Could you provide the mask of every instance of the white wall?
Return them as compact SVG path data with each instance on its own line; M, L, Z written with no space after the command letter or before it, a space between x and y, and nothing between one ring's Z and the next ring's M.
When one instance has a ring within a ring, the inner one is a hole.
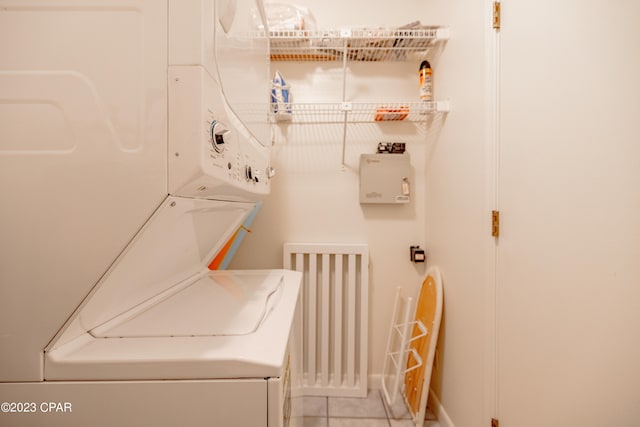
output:
M272 157L278 172L269 197L232 265L236 268L272 268L282 266L282 243L286 241L339 242L365 242L369 244L371 260L370 290L370 374L374 378L381 373L395 289L400 284L408 293L415 293L423 279L425 267L412 264L408 259L409 245L418 244L427 249L429 263L441 266L445 292L445 314L433 388L455 426L476 426L482 423L484 383L485 271L487 261L483 255L489 228L485 206L485 104L484 3L467 0L404 1L399 9L393 2L371 1L343 2L333 0L324 2L300 1L294 3L310 6L321 28L350 26L397 26L419 19L426 24L450 25L452 37L434 65L436 99L451 99L452 109L444 121L436 122L429 132L411 130L407 140L414 172L414 198L409 206L361 206L358 202L358 157L361 152L373 152L380 137L374 125L361 125L351 128L345 169L341 164L341 127L281 126ZM361 64L350 65L348 98L353 101L375 99L386 94L370 88L381 87L383 91L395 90L406 99L417 99L418 61L404 64L374 64L375 70ZM296 100L308 101L340 96L340 71L337 66L274 64L289 80ZM397 136L401 128L388 130L387 140ZM383 78L391 72L396 78Z
M439 63L437 91L451 100L452 108L440 135L428 154L425 181L426 215L425 219L426 239L430 263L440 266L443 279L444 297L444 314L434 376L431 386L449 417L442 422L450 422L457 427L488 425L485 367L486 347L490 344L486 329L490 314L486 299L490 275L490 210L488 199L491 190L490 173L487 153L490 149L486 128L488 113L486 59L486 35L490 17L485 8L486 2L460 0L429 2L429 14L435 21L450 23L452 36Z
M424 271L424 266L417 267L409 261L409 246L417 244L424 245L424 172L426 144L423 131L416 137L416 131L410 123L409 138L421 141L408 147L414 170L412 185L415 196L409 205L383 206L360 206L358 199L358 165L360 153L374 153L379 140L398 140L395 132L402 129L391 125L381 134L377 125L356 125L349 128L346 164L342 166L342 126L338 125L278 126L278 138L273 153L273 162L278 174L272 182L272 194L266 201L232 267L276 267L282 265L282 242L365 242L369 244L371 265L370 276L370 374L381 374L392 303L397 286L413 287L415 292ZM368 101L378 99L384 91L395 90L403 99L418 100L418 63L375 64L375 71L367 64L352 64L349 68L347 98L353 101ZM271 66L283 72L297 101L341 101L342 64L291 64L278 62ZM355 13L332 13L345 5L335 1L323 3L322 8L315 2L308 2L319 24L325 28L340 28L349 24L359 26L401 25L414 19L414 14L395 10L387 5L385 10L373 10L369 6L348 3ZM359 11L369 12L370 16L364 16Z

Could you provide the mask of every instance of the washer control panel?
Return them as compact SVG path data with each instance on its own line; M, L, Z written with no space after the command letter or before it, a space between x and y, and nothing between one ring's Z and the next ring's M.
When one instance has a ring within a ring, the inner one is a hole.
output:
M216 119L210 109L209 112L210 118L207 122L208 133L207 140L209 148L207 153L213 167L222 169L226 168L229 180L239 183L243 182L256 184L260 184L264 176L268 175L269 164L262 165L261 158L251 154L251 150L242 150L241 143L236 135L221 121ZM260 170L264 168L264 173Z
M260 143L234 113L224 97L217 83L202 66L182 66L169 69L169 192L174 195L228 200L256 200L269 193L269 180L274 174L269 162L270 148Z

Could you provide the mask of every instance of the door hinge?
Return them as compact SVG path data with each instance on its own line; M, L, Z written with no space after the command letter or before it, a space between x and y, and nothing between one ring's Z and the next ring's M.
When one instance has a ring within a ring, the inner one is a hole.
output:
M498 419L492 418L491 423L491 427L499 427L499 423Z
M494 1L493 4L493 15L492 24L494 29L500 29L501 25L501 3L498 1Z
M496 210L492 210L492 236L494 237L498 237L500 232L500 212Z

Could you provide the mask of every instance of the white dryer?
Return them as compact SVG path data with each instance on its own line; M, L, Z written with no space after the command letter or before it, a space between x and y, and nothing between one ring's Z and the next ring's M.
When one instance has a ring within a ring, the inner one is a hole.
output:
M13 264L4 271L0 288L3 297L0 332L0 426L169 426L280 427L295 426L301 421L299 408L300 338L300 273L284 270L209 270L209 263L217 256L223 256L269 192L270 169L267 116L268 84L268 49L266 40L247 36L252 21L264 13L260 0L178 0L158 1L101 0L90 6L69 0L39 1L0 0L0 21L17 23L2 30L3 39L57 20L60 35L35 34L35 39L54 39L59 53L34 62L29 54L12 46L6 57L11 70L0 69L0 87L11 95L3 100L6 112L30 121L47 112L44 121L61 132L87 137L102 132L95 117L105 113L104 135L114 141L115 150L105 152L106 143L67 145L64 136L51 135L56 150L41 149L46 144L39 138L29 150L0 144L0 161L13 160L21 168L2 173L19 178L26 168L32 176L49 174L51 188L65 180L57 175L83 172L94 179L86 165L98 165L94 178L106 199L122 190L136 215L125 221L128 206L119 206L117 223L124 228L112 227L108 213L95 193L85 202L104 227L66 222L83 203L82 184L69 180L69 191L47 206L53 214L48 225L72 229L62 244L58 230L43 227L28 237L28 227L3 226L11 239L29 238L61 251L59 266L49 275L44 263L23 274L19 268L29 262L16 248L2 252ZM133 47L145 53L142 58L127 51L127 40L112 50L87 49L68 61L81 39L71 37L73 24L101 31L118 31L114 24L122 25ZM129 75L143 86L122 89L118 77L95 66L108 54L123 60L119 67L141 66ZM115 260L97 262L114 249L142 212L163 192L162 200L138 227ZM126 110L147 125L137 130L128 121L131 115L116 118L119 99L124 103L130 95L149 103ZM169 119L154 125L167 128L165 147L159 146L163 134L152 132L144 112L150 117ZM31 213L22 207L23 197L9 195L18 210L5 218L14 222ZM63 254L63 249L88 244L85 253ZM6 137L23 137L20 126L12 124ZM97 282L87 284L80 279L98 274ZM67 128L55 125L57 110ZM16 183L16 190L29 188L29 183ZM137 160L143 168L136 174L132 167ZM126 177L117 176L120 167L128 171ZM153 185L144 173L153 170ZM143 32L155 28L155 38ZM156 80L164 74L165 88ZM129 144L123 134L139 144ZM164 173L162 185L155 180Z

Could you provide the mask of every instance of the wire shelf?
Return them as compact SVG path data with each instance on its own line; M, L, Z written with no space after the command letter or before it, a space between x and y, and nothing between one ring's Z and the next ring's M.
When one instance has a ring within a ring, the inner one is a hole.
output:
M402 129L404 142L409 134L422 140L423 132L435 126L438 130L450 109L448 101L405 102L398 100L375 102L346 102L346 63L351 62L403 62L437 58L449 37L449 27L425 26L416 21L399 28L365 28L330 30L279 30L245 33L241 37L269 40L271 61L305 62L340 62L342 66L342 102L294 103L272 103L269 114L270 123L277 125L272 128L274 142L279 139L288 140L305 140L310 138L297 138L298 133L306 131L311 132L313 141L317 141L319 131L342 132L336 138L342 140L342 162L343 168L348 160L347 134L363 129L369 132L373 129L375 134L387 140L390 132ZM288 127L288 123L308 125ZM326 138L322 136L323 141L334 141L333 137ZM370 125L387 123L391 125L372 126ZM415 123L408 127L402 123Z
M292 103L279 106L278 110L271 115L273 122L312 123L352 123L393 122L423 122L435 114L449 112L449 104L445 101L438 102L378 103L354 103L350 102L332 103Z
M449 31L447 27L431 26L423 26L418 29L370 29L312 30L270 31L268 35L270 42L270 57L272 61L341 61L345 59L352 61L370 62L381 61L405 61L411 59L416 55L423 55L437 43L448 39ZM267 37L265 31L255 33L254 37L262 38Z

